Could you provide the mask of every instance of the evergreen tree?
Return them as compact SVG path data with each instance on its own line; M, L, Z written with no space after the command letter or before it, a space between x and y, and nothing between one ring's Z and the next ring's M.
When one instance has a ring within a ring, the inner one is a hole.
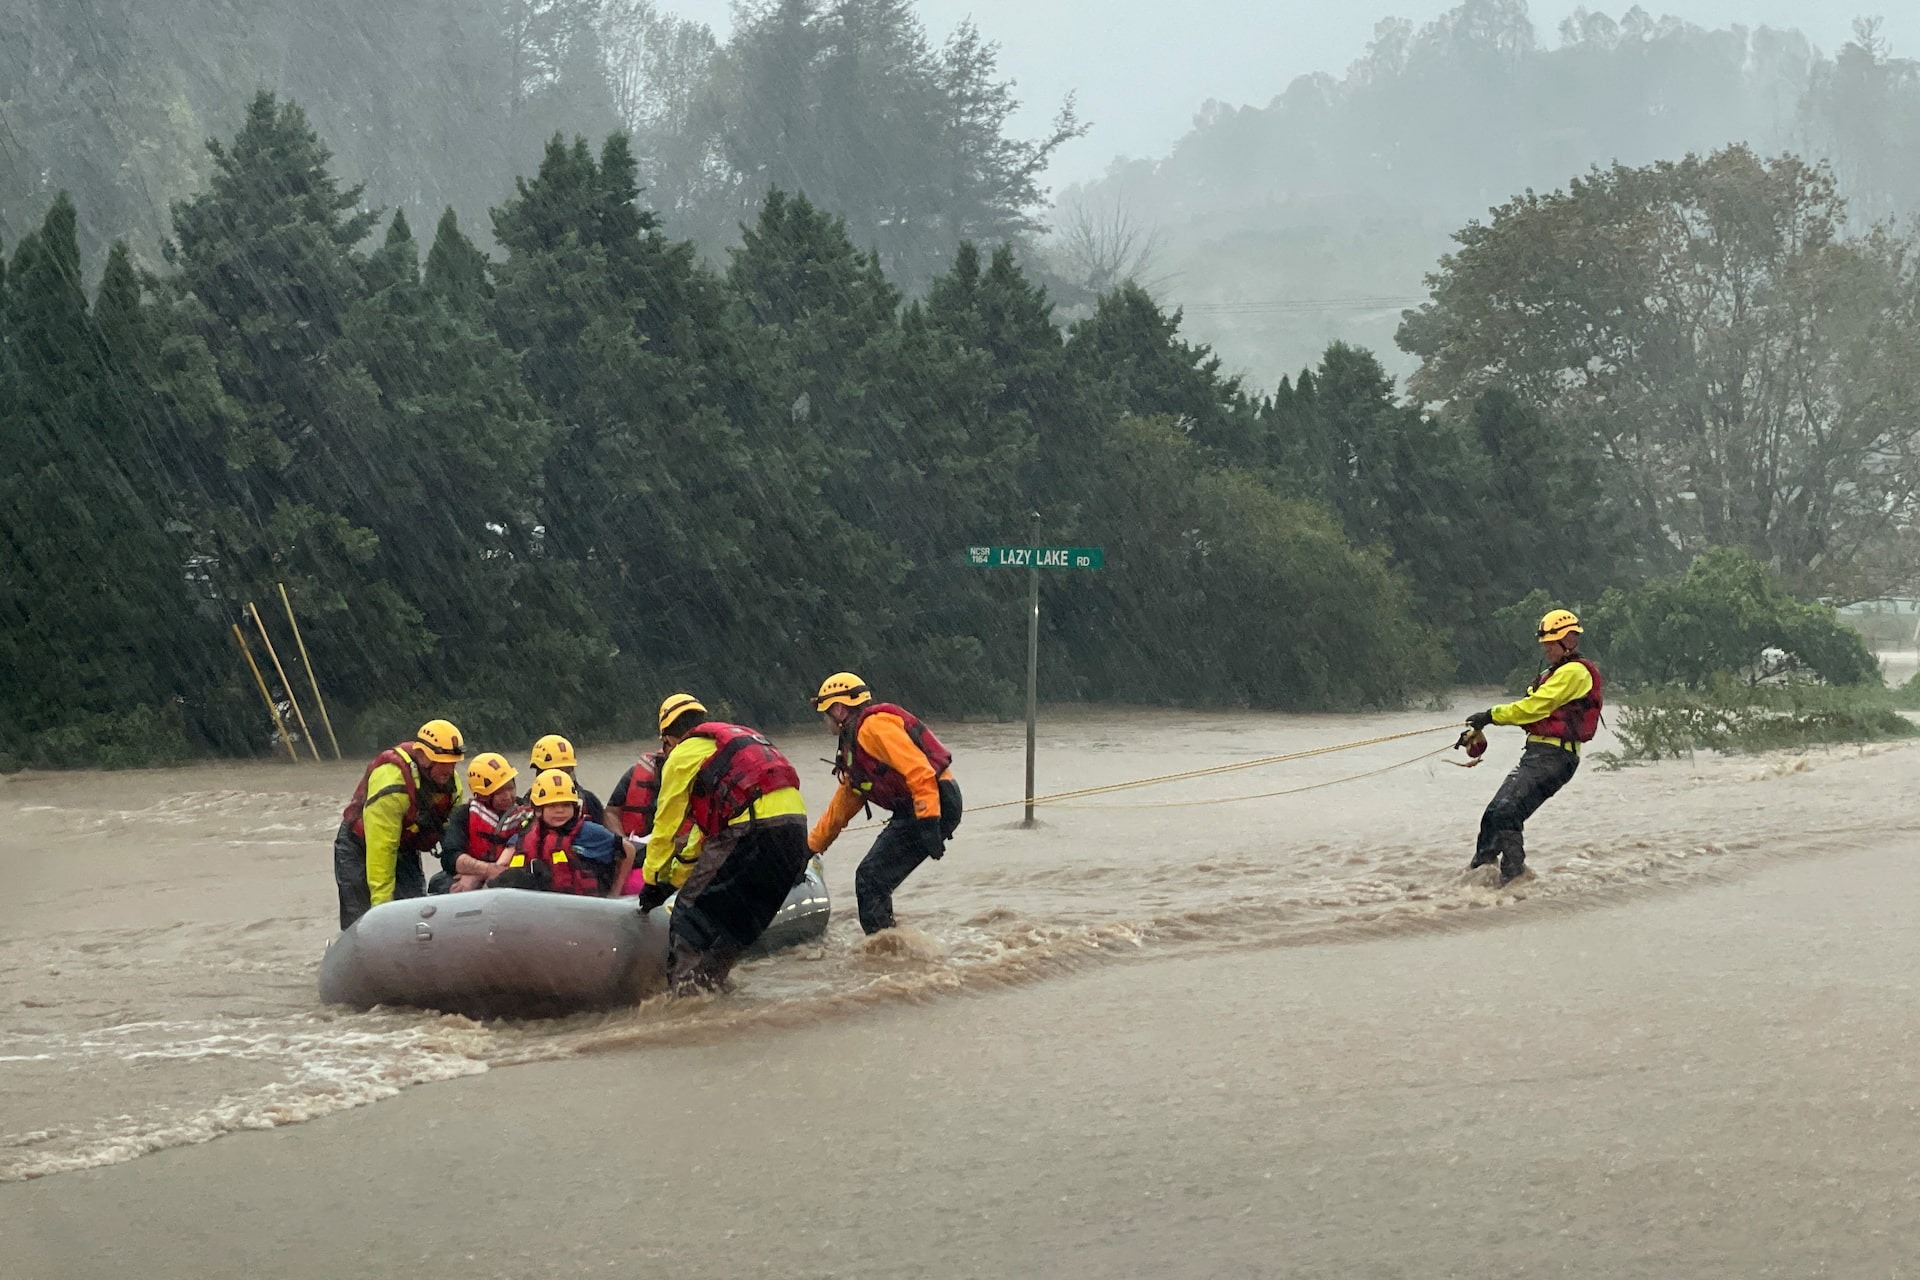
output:
M210 628L196 624L184 574L184 557L165 521L166 497L143 430L142 408L118 372L118 313L132 276L123 248L112 255L101 294L106 327L98 327L82 290L75 207L62 195L16 250L6 293L0 402L9 405L0 456L0 509L5 509L6 570L0 584L0 685L10 712L0 751L44 763L135 763L184 755L189 748L182 698L202 692Z
M380 537L369 527L375 514L415 510L419 492L394 483L381 443L379 389L341 341L348 315L369 291L364 260L353 252L375 223L375 214L358 210L360 187L342 191L329 169L330 156L298 107L263 92L250 104L245 124L230 145L209 142L216 172L205 193L175 206L174 287L188 300L226 392L241 412L218 456L201 459L203 487L216 496L211 569L218 593L232 607L267 596L278 579L300 584L315 664L371 696L413 688L414 662L431 652L432 640L402 586L376 573Z
M496 235L509 252L496 273L495 324L510 347L519 352L528 386L561 429L545 468L550 553L574 564L608 615L615 641L654 684L680 683L704 670L730 673L728 695L737 707L786 710L822 662L844 664L861 642L856 595L876 570L878 550L818 499L826 460L794 425L794 391L768 376L769 362L718 278L697 263L691 244L669 242L638 203L634 161L624 138L615 135L595 159L584 143L551 142L539 173L493 214Z
M426 287L457 310L470 315L478 315L493 295L486 257L460 229L455 211L450 205L441 216L432 246L426 258L423 277Z
M1190 344L1180 336L1180 312L1165 312L1146 290L1130 281L1100 299L1092 316L1074 324L1067 354L1074 373L1100 397L1101 410L1109 417L1122 413L1171 417L1202 446L1218 451L1221 457L1246 462L1252 455L1254 408L1235 377L1222 377L1220 360L1207 346Z

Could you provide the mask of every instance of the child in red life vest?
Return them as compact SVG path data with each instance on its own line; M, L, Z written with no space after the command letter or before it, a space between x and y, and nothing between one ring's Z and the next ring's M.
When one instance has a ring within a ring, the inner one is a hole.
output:
M506 868L501 855L531 818L531 811L518 800L515 784L517 772L502 754L491 752L475 757L466 773L472 799L454 808L441 846L440 857L446 880L445 892L463 892L487 886Z
M621 836L585 818L580 796L572 777L562 769L549 769L539 775L529 796L536 816L513 843L506 869L494 878L494 887L524 888L586 896L604 896L612 882L615 861L625 847Z

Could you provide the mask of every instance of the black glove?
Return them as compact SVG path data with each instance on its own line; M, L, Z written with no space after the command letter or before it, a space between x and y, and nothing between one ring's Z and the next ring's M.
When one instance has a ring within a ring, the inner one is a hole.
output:
M1465 723L1475 730L1485 730L1493 721L1492 712L1488 711L1476 711L1467 717Z
M639 909L644 914L664 904L675 891L673 887L663 882L646 882L638 896Z
M937 817L919 818L915 824L915 832L925 856L937 860L944 856L944 837L941 818Z

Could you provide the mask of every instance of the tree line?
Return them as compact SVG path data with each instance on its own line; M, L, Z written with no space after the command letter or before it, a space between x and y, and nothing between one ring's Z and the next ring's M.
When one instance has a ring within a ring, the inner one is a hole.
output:
M175 0L163 7L128 0L0 0L0 71L0 118L0 237L18 238L59 189L76 199L82 250L95 254L126 238L139 258L154 258L169 233L168 208L211 178L201 141L237 114L260 85L299 102L373 201L426 221L449 205L490 249L486 212L551 134L629 135L637 179L668 234L693 241L717 262L770 190L802 191L845 218L854 243L877 251L890 278L917 296L945 269L961 241L995 244L1036 234L1047 200L1041 177L1055 148L1086 128L1066 101L1043 136L1025 140L1007 132L1017 101L992 45L970 23L935 41L905 0L779 0L742 6L726 39L643 0L447 0L400 6L369 0L257 0L238 24L225 0Z
M822 671L852 667L929 710L992 713L1014 705L1024 658L1021 582L966 567L966 545L1056 540L1105 544L1111 570L1048 587L1048 696L1313 707L1394 704L1446 677L1452 663L1384 546L1357 544L1322 501L1227 453L1235 423L1262 422L1264 411L1140 289L1123 286L1068 331L1008 248L961 246L921 300L909 301L836 215L775 189L718 271L642 206L627 138L554 140L490 215L499 257L483 254L450 209L423 250L404 214L376 215L331 174L329 153L298 107L261 93L232 139L212 144L213 180L174 208L165 272L144 271L116 244L89 292L73 202L58 197L0 274L0 497L7 553L0 561L1 749L16 763L117 762L265 748L269 728L227 628L284 581L346 737L371 742L438 711L483 739L544 729L640 736L661 693L691 685L745 717L793 718Z
M968 545L1040 542L1105 546L1108 569L1050 583L1043 617L1048 698L1324 709L1399 705L1456 678L1498 680L1530 649L1523 612L1544 593L1632 621L1640 679L1676 679L1653 653L1669 614L1759 580L1775 602L1855 591L1910 566L1920 375L1920 288L1907 246L1883 228L1855 236L1825 171L1735 148L1673 164L1596 172L1559 192L1520 197L1462 230L1401 337L1423 364L1405 400L1375 354L1340 342L1268 395L1249 388L1138 284L1119 283L1068 326L1009 245L962 244L914 299L835 213L771 188L718 269L644 204L628 137L554 139L490 213L494 256L446 209L423 251L405 214L369 211L297 106L262 92L233 139L209 144L213 180L173 208L164 271L146 271L117 243L89 288L74 202L58 197L0 270L0 700L0 763L122 762L263 750L271 732L228 628L285 582L347 738L365 744L439 712L484 739L545 731L644 737L663 692L692 686L746 718L793 719L822 671L853 668L930 713L1001 713L1015 705L1024 662L1023 582L965 565ZM1873 666L1822 610L1779 607L1727 643L1776 632L1827 679L1868 679ZM1687 567L1718 546L1705 578Z

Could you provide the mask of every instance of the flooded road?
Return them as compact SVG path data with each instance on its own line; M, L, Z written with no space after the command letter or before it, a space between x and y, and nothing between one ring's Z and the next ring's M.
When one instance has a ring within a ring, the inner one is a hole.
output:
M1018 726L960 726L950 733L973 809L945 860L922 869L898 897L904 929L869 944L852 921L851 875L868 835L851 831L827 859L837 918L826 944L743 966L736 995L550 1021L485 1023L403 1010L357 1014L317 1005L313 974L335 911L326 850L352 770L263 764L124 774L24 775L0 782L9 891L0 905L0 1181L0 1275L331 1274L380 1261L325 1227L341 1212L369 1216L414 1275L589 1275L652 1256L691 1275L1344 1274L1335 1258L1400 1257L1368 1274L1428 1275L1412 1225L1424 1212L1477 1213L1463 1186L1408 1186L1400 1158L1473 1181L1530 1223L1468 1232L1519 1275L1533 1229L1578 1229L1555 1195L1603 1196L1645 1148L1719 1214L1755 1159L1700 1128L1737 1112L1763 1136L1769 1087L1873 1131L1884 1161L1920 1155L1911 1100L1880 1085L1829 1099L1826 1085L1870 1069L1905 1079L1880 1040L1911 1048L1908 971L1887 947L1902 890L1851 868L1877 849L1900 864L1919 811L1909 745L1585 769L1530 827L1532 877L1502 892L1463 872L1480 809L1519 746L1505 733L1479 770L1450 765L1447 733L1044 808L1039 830L1016 827L1022 761ZM1040 763L1043 794L1444 725L1450 711L1351 718L1123 712L1049 716ZM472 1166L481 1184L592 1172L591 1215L608 1221L564 1256L527 1251L515 1196L482 1195L485 1265L457 1262L433 1177L453 1177L445 1160ZM659 1166L660 1142L707 1193L672 1209L722 1242L691 1269L652 1228L629 1184ZM277 1219L218 1238L186 1202L204 1193L241 1199ZM112 1248L89 1239L85 1207L101 1195L147 1224ZM1290 1246L1327 1269L1265 1267L1278 1215L1319 1225ZM1911 1173L1832 1193L1853 1205L1920 1199ZM1808 1274L1810 1268L1701 1270L1684 1251L1622 1274ZM1353 1250L1359 1207L1378 1197L1388 1255ZM1050 1263L1022 1268L994 1223L1018 1220ZM1770 1174L1821 1199L1822 1175L1789 1151ZM629 751L583 752L583 778L605 789ZM894 1193L916 1236L874 1235ZM231 1271L198 1271L212 1247L254 1260ZM280 1237L308 1240L308 1270L282 1264ZM1764 988L1785 979L1803 987L1775 1011ZM799 761L824 753L791 731L780 738ZM1563 1147L1580 1163L1517 1170ZM812 1189L796 1202L775 1171ZM1584 1097L1603 1119L1565 1113ZM1164 1250L1191 1235L1186 1264Z
M851 873L870 836L850 831L827 859L837 916L826 945L748 965L732 998L549 1021L491 1023L406 1011L356 1014L317 1005L313 969L333 930L327 845L355 773L347 766L226 765L148 773L25 775L0 782L9 891L0 907L0 962L12 976L0 1012L0 1181L112 1164L239 1130L284 1126L390 1098L409 1086L598 1049L657 1046L822 1022L889 1003L921 1003L1118 964L1145 966L1197 955L1451 927L1518 910L1601 904L1660 886L1742 872L1769 858L1833 852L1919 817L1906 749L1848 748L1805 755L1691 761L1611 772L1592 763L1534 825L1533 879L1501 893L1462 873L1480 808L1518 748L1518 734L1500 735L1485 767L1466 771L1448 763L1448 733L1044 808L1039 830L1018 830L1019 807L985 808L1020 796L1021 728L960 725L950 733L972 809L947 859L916 874L899 897L903 931L868 944L852 919ZM1048 716L1041 749L1041 792L1089 787L1446 724L1446 711L1358 717L1217 716L1127 711ZM583 752L583 780L605 791L634 749ZM825 753L827 736L807 727L780 736L799 762ZM824 765L804 770L814 803L825 794Z

